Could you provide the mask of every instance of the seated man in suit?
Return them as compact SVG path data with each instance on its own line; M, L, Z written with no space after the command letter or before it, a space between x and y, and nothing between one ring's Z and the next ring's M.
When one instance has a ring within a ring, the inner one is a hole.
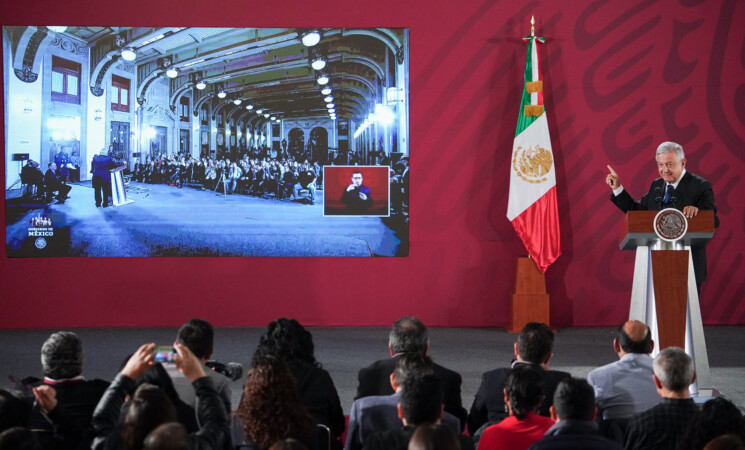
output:
M357 392L355 399L375 395L388 395L393 394L393 389L390 384L390 376L394 369L398 358L405 353L418 353L426 355L429 348L428 332L426 327L417 317L403 317L394 323L389 336L389 349L391 357L377 361L359 371ZM463 428L467 414L462 406L461 393L462 378L459 374L435 363L434 370L442 382L444 397L445 410L459 419Z
M427 373L434 373L433 364L430 358L420 353L405 353L398 358L394 372L390 376L390 383L395 392L390 395L362 397L353 403L349 416L349 424L347 429L346 450L361 450L366 438L374 433L387 430L399 430L401 426L401 420L398 414L398 404L401 400L402 388L408 378ZM442 416L442 423L457 433L460 433L460 421L454 416L446 412Z
M544 389L544 399L539 407L538 414L549 418L554 393L557 385L562 379L570 377L569 373L549 369L549 361L553 355L552 351L554 336L552 330L544 323L530 322L522 329L514 346L516 358L510 367L498 368L483 374L482 382L475 396L468 419L468 431L474 437L479 436L485 427L498 423L508 416L505 406L504 394L505 382L512 368L521 365L535 365L545 370Z
M49 167L44 176L44 181L46 188L47 199L49 199L55 190L58 193L56 197L59 203L63 203L68 197L71 187L62 182L64 178L60 173L55 163L51 162L48 166Z
M400 400L397 406L398 414L402 420L403 429L383 431L371 435L367 438L364 446L365 450L406 450L410 439L418 425L438 423L442 417L444 408L443 401L443 393L440 380L434 373L425 373L409 377L404 383ZM466 436L458 434L461 450L474 450L473 440Z
M531 445L530 450L562 450L566 449L579 450L622 450L621 444L605 438L601 435L594 421L597 413L593 389L585 380L573 378L567 378L560 382L555 392L553 404L551 408L551 418L556 422L545 434L543 439Z

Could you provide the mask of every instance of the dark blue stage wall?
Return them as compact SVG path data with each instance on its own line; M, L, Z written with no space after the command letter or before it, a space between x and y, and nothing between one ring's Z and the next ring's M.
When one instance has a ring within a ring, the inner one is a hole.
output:
M405 258L67 258L2 260L2 327L177 325L189 316L203 316L218 325L262 325L279 316L294 316L307 325L385 325L404 314L416 314L431 326L504 326L508 324L516 258L526 254L506 217L510 156L522 86L526 47L521 38L528 32L530 15L535 13L537 33L549 39L542 49L548 119L556 162L563 254L546 272L553 326L615 325L627 317L634 255L617 249L623 215L609 202L609 189L603 183L608 163L620 173L624 186L639 197L656 175L653 151L662 140L678 141L686 150L689 170L713 182L721 224L708 248L710 275L702 290L702 313L706 324L745 324L745 238L745 202L740 198L745 167L745 26L745 2L730 0L706 1L481 1L433 2L421 0L240 2L220 0L210 2L118 0L97 4L33 0L1 3L0 17L4 25L49 24L99 24L259 27L289 26L366 27L407 27L410 31L410 97L411 201L410 256Z

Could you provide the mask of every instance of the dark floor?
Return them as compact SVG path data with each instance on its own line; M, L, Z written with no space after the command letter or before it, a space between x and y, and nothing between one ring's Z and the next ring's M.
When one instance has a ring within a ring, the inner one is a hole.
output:
M118 207L96 208L93 189L85 184L74 184L65 203L32 201L19 197L19 190L6 192L6 240L8 256L248 256L404 256L408 251L408 225L403 216L385 218L363 217L323 217L322 190L317 191L316 205L272 198L261 198L240 194L226 195L196 188L131 182L127 198L135 202ZM45 238L48 245L42 249L35 248L35 238L28 236L30 218L39 214L49 217L53 220L54 236Z
M431 328L430 333L430 356L439 363L460 373L463 378L462 395L464 405L469 408L484 371L509 364L512 358L515 336L502 329L484 328ZM314 337L317 358L330 373L337 387L345 413L349 412L356 388L358 370L374 360L388 357L387 340L389 328L373 327L319 327L310 329ZM76 329L85 346L85 375L89 378L112 379L124 357L146 342L167 345L173 342L177 330L173 328L103 328L97 329ZM740 406L745 406L745 327L710 326L705 328L713 385ZM568 371L578 377L585 377L593 368L613 361L617 358L611 347L614 329L607 327L592 328L570 328L557 330L552 368ZM40 350L43 342L53 330L0 330L0 388L9 386L8 375L21 377L40 374ZM217 329L214 358L223 362L236 361L247 367L263 328L236 327ZM233 402L237 405L243 381L235 381L233 385Z

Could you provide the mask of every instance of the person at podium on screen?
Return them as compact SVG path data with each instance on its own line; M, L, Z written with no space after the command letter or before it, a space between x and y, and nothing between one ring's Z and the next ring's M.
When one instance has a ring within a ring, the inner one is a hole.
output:
M655 159L660 178L653 180L647 193L643 195L639 201L635 201L628 191L621 185L619 174L609 165L605 181L612 191L611 200L617 207L625 213L633 210L661 210L667 208L674 208L680 210L688 218L694 218L700 210L710 210L714 211L715 228L719 225L712 186L708 181L687 171L685 155L682 146L673 142L664 142L657 147ZM701 283L707 278L705 246L692 246L692 257L697 285L700 292Z

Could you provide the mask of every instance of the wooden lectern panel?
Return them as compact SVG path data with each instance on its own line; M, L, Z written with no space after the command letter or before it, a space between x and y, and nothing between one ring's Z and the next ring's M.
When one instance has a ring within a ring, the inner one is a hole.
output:
M672 346L685 348L686 313L687 303L688 270L689 252L680 250L655 250L651 252L652 271L659 339L657 345L660 350Z
M545 276L537 267L534 261L529 258L519 258L517 264L517 269L515 291L512 297L512 322L508 332L513 333L519 333L525 325L530 322L541 322L549 325L549 296L546 292L545 281Z

